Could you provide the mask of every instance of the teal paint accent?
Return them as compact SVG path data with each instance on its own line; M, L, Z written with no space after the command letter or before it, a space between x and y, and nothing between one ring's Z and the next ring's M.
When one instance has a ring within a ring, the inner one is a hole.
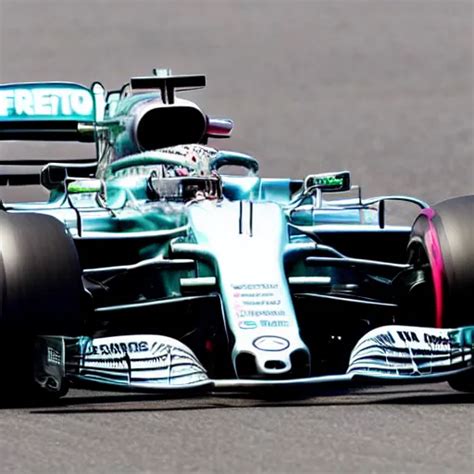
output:
M114 112L114 116L126 115L130 112L132 108L138 104L145 103L150 100L160 99L162 95L158 92L153 92L151 93L144 93L130 96L123 98L118 102L117 107Z

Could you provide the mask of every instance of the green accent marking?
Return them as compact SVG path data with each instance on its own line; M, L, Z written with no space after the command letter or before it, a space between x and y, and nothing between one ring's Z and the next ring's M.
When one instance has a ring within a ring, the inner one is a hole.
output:
M93 193L100 192L101 188L101 184L99 180L94 180L90 182L86 181L81 181L73 182L69 183L67 190L69 194L89 193Z
M335 187L342 186L344 182L342 178L338 178L334 176L327 176L323 177L317 177L313 180L316 185L327 186L333 186Z

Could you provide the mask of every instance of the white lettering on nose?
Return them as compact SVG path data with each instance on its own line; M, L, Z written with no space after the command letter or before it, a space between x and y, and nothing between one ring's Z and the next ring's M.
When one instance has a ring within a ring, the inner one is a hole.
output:
M32 97L31 92L25 89L15 89L15 113L18 115L26 114L27 115L32 115L34 114Z
M91 97L89 93L85 91L78 91L70 95L71 108L74 112L79 115L88 115L92 112L93 108L93 102Z

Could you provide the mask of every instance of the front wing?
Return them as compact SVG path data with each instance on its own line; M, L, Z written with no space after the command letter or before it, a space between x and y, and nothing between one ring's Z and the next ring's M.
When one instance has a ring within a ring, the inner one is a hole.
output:
M132 335L97 338L84 337L72 338L57 336L39 336L36 347L35 381L44 388L60 393L66 381L84 384L96 384L118 390L167 392L176 390L210 392L278 388L299 388L339 384L347 385L401 383L423 383L447 380L464 372L471 372L474 382L474 326L451 329L441 329L390 325L374 329L361 338L352 351L346 374L318 376L295 379L210 379L199 360L187 346L172 338L154 335Z

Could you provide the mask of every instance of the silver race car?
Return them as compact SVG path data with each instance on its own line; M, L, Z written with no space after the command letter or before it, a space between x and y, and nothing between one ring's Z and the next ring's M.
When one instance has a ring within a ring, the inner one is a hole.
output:
M31 396L65 394L69 386L96 386L139 391L210 391L306 389L326 384L416 383L446 380L457 390L474 390L474 318L470 302L474 286L474 196L455 197L432 207L418 199L404 196L363 197L347 171L312 174L301 179L269 179L260 177L258 160L248 155L207 146L208 139L230 137L233 121L209 117L196 104L176 96L179 91L204 87L205 76L175 76L157 69L151 77L134 77L119 91L107 92L99 82L89 88L73 83L29 83L0 85L0 140L78 141L95 143L96 157L90 160L1 161L0 185L7 186L41 185L49 191L48 202L0 203L0 351L4 363L2 393ZM385 203L396 200L417 206L420 212L413 225L388 225Z

